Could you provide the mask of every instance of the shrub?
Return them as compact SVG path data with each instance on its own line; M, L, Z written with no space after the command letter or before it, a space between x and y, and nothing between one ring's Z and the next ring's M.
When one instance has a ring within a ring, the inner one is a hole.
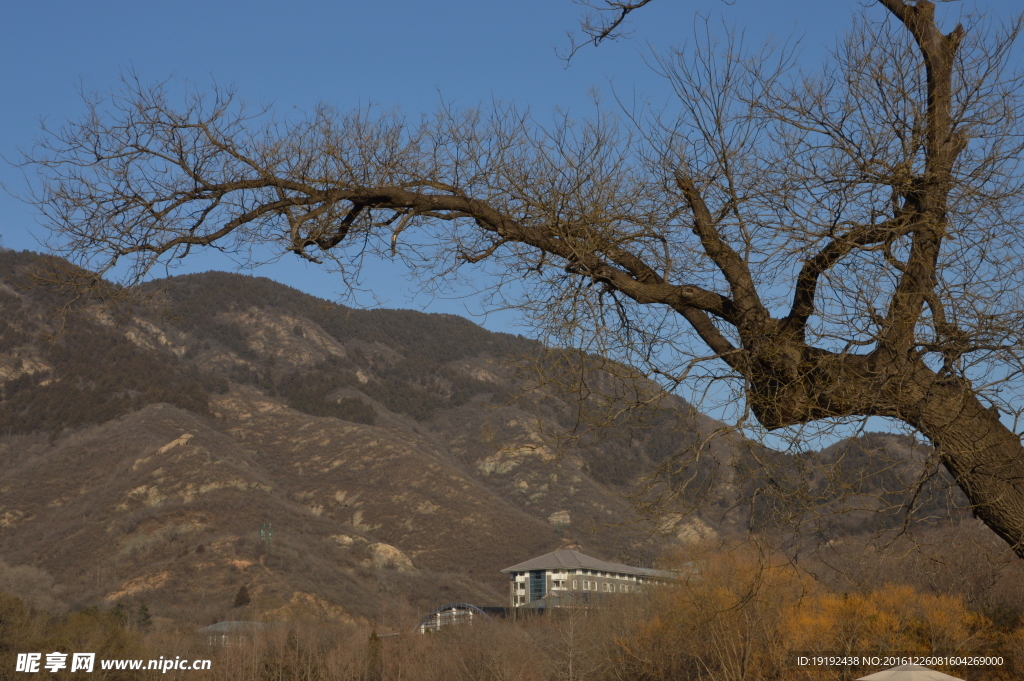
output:
M242 585L239 589L235 597L233 607L241 607L250 603L251 601L248 591L245 585Z

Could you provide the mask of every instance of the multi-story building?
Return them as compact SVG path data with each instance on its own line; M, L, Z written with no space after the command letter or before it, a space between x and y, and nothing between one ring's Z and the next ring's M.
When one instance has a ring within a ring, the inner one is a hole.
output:
M620 594L641 592L646 585L665 582L674 578L673 573L603 561L569 549L561 549L504 569L509 576L511 606L515 608L532 607L553 607L573 599L587 601L595 594Z

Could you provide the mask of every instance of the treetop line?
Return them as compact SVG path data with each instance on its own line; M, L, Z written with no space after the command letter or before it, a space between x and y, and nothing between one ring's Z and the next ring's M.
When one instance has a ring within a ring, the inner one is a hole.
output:
M288 122L238 104L230 90L196 93L176 108L164 89L129 80L121 93L90 102L86 118L49 133L27 162L40 174L32 197L50 224L54 251L100 275L127 261L127 283L139 282L154 265L206 247L241 252L265 244L353 275L362 254L401 257L419 271L444 279L473 264L525 283L518 305L558 339L618 355L670 383L727 378L738 388L756 421L768 430L833 419L883 415L923 433L983 521L1024 557L1024 457L1020 439L999 414L1020 415L1024 308L1021 301L1022 77L1007 64L1021 19L1003 28L939 28L933 2L882 0L855 20L852 31L817 74L799 73L791 51L748 50L734 34L719 43L708 29L695 44L655 59L678 98L677 111L637 110L580 121L563 116L547 127L511 106L439 113L418 123L365 110L343 115L324 105L303 121ZM618 35L624 21L653 0L591 4L599 13L584 24L584 34L595 44Z

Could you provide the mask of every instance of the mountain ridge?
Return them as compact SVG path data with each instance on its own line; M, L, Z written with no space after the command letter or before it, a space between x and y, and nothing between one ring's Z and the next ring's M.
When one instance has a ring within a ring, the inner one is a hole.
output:
M251 617L318 617L371 620L384 605L427 610L450 600L502 605L507 597L500 569L557 548L572 547L607 560L653 567L658 556L673 546L746 530L743 517L765 476L753 467L752 444L735 434L711 438L722 426L670 394L645 413L629 412L598 433L560 440L550 434L570 429L588 402L574 395L561 377L577 372L621 395L653 389L643 376L598 358L567 354L521 336L489 332L460 317L404 310L361 310L339 306L264 278L214 272L173 277L144 285L134 305L70 299L61 289L35 285L25 271L35 263L61 264L31 253L0 253L0 546L9 568L0 567L0 589L14 567L39 570L38 588L54 591L68 607L146 603L158 619L197 623ZM691 516L638 517L628 503L645 475L697 443L710 440L694 494L706 502ZM824 454L836 462L857 462L863 496L879 490L874 454L854 442L848 455L840 445ZM834 524L833 531L870 531L878 521L863 513ZM252 602L238 611L232 599L244 585ZM746 478L721 466L734 461L746 466ZM47 311L64 307L64 329ZM913 442L891 441L900 451L915 452ZM524 375L522 360L530 360L532 376ZM902 467L911 475L920 456Z
M243 583L253 597L249 611L273 612L299 605L340 617L372 618L382 579L394 585L390 590L421 609L449 599L501 604L505 598L501 568L560 546L575 545L602 555L651 561L660 542L626 524L629 512L618 487L595 482L578 450L560 455L534 426L539 420L558 421L552 394L524 405L512 399L517 377L504 356L541 351L540 343L517 336L488 332L461 318L408 311L364 311L338 307L263 279L220 273L182 276L151 285L150 302L126 314L81 303L69 313L63 334L44 312L64 301L46 288L26 288L14 282L37 255L0 253L5 315L0 369L3 373L0 503L3 554L12 564L33 566L54 579L68 606L145 601L158 617L195 621L238 616L229 603ZM266 523L276 535L269 545L258 534Z

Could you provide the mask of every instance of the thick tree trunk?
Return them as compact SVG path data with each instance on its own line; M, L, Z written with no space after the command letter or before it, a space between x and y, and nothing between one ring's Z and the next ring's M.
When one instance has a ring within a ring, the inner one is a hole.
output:
M761 424L770 430L826 418L854 416L885 416L903 421L927 436L941 461L970 501L974 513L1024 558L1024 448L1019 437L1002 423L996 410L984 407L965 378L939 375L918 359L902 361L885 351L863 356L837 355L805 347L770 334L763 334L742 365L748 380L748 402Z
M1024 451L1018 436L1001 423L997 412L986 408L963 386L950 385L933 388L929 397L921 404L916 425L931 441L943 463L970 501L977 516L1010 545L1019 557L1024 558Z

